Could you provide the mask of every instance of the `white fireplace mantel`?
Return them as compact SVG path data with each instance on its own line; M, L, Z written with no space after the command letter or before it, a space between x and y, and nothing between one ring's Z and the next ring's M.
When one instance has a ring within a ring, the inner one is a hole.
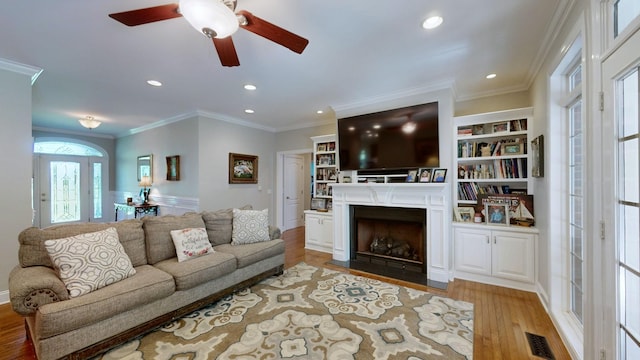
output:
M426 216L427 232L426 236L427 260L427 279L445 283L449 281L450 246L450 230L451 218L450 189L448 183L429 183L425 184L413 183L339 183L332 184L334 232L333 259L339 261L350 261L350 217L349 205L356 205L415 208L426 208Z

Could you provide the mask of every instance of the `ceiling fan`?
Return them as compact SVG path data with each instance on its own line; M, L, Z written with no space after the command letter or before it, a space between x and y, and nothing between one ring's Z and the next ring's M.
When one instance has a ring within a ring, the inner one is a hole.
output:
M245 10L235 11L237 0L180 0L178 4L170 4L110 14L108 16L128 26L135 26L184 16L195 29L212 39L222 65L228 67L239 66L239 61L231 35L241 27L247 30L283 46L299 54L303 52L309 41L299 36L262 19Z

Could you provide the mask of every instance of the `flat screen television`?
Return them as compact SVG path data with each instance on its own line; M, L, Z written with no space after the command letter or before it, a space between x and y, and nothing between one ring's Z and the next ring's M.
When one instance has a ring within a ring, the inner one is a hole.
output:
M389 170L403 170L422 167L439 167L438 105L437 102L338 119L338 143L340 170L358 170L364 173L371 173L375 170L389 172Z

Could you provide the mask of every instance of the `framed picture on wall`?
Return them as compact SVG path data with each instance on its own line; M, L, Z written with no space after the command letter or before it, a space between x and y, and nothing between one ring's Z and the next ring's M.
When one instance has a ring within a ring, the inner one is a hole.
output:
M180 155L175 155L173 156L167 156L166 159L167 172L166 176L166 180L171 181L180 181Z
M540 135L531 141L532 161L532 168L531 172L533 177L544 177L544 136Z
M258 156L233 153L229 153L229 184L257 184L258 180Z

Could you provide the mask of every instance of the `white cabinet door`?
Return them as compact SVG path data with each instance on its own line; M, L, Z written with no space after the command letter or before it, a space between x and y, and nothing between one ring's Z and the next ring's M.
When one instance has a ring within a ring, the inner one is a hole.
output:
M456 270L486 275L491 275L491 231L480 230L472 229L456 228L454 235L454 248L455 257L454 261Z
M331 213L323 214L309 212L305 212L305 248L320 251L332 253L333 251L333 222Z
M534 283L534 235L522 233L506 232L494 231L492 242L492 275L500 277L525 282Z

